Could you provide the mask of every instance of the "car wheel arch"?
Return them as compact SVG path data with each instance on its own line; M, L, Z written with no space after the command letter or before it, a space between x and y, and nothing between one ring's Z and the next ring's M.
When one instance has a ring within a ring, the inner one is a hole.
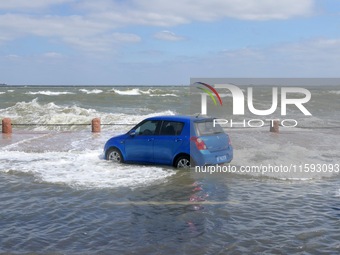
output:
M189 158L192 165L194 165L194 162L191 156L189 155L191 154L185 153L178 153L174 158L172 164L175 168L176 167L176 163L179 158L183 156L185 156Z
M122 163L125 162L125 156L121 150L121 149L116 146L112 146L108 148L105 153L105 159L108 159L108 154L112 152L113 150L117 150L119 153L122 159Z

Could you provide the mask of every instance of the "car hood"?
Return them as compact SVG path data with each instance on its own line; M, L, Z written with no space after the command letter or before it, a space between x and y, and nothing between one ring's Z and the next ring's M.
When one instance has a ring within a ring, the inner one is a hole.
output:
M119 144L119 142L126 139L129 135L127 134L121 134L123 135L118 135L111 138L107 141L104 147L104 149L105 151L108 147Z
M130 135L126 134L120 134L122 135L118 135L111 138L112 139L124 139L128 137Z

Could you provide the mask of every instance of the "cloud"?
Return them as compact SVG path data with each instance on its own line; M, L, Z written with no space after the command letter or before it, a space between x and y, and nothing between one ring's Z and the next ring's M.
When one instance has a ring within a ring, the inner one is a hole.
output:
M54 5L74 2L74 0L29 0L31 1L23 0L11 0L9 1L1 1L0 4L0 10L24 10L31 9L29 10L36 9L47 8Z
M159 32L154 35L154 38L161 40L168 41L179 41L184 40L184 37L179 36L172 32L166 30L162 30L164 31Z
M19 56L15 54L10 54L4 57L9 60L16 60L20 59L20 56Z
M132 0L130 6L134 11L138 11L140 16L139 20L145 20L150 22L153 14L156 17L162 17L162 24L174 25L194 21L212 21L224 18L232 18L248 20L288 19L293 17L310 15L313 11L314 7L314 0L308 0L229 0L176 0L172 1L162 0ZM155 25L160 24L160 19L154 18Z
M175 0L171 1L161 0L130 0L126 1L110 0L30 0L0 1L0 9L3 13L0 17L0 43L5 43L11 40L31 35L59 40L86 50L97 50L109 49L118 42L128 43L141 41L140 36L127 33L117 33L117 29L135 25L144 26L154 26L169 27L197 21L206 22L226 18L253 20L286 19L298 16L303 16L311 14L313 10L313 0L208 0ZM166 30L155 35L156 39L171 41L183 40L184 38ZM44 14L38 15L33 12L44 9Z
M215 0L175 0L171 1L163 0L132 0L121 3L116 1L98 0L95 2L88 0L83 0L80 8L84 9L91 13L93 17L110 20L118 25L124 26L129 25L170 26L174 26L189 23L195 21L213 21L225 18L232 18L246 20L268 20L287 19L302 16L312 15L314 8L314 0Z
M48 15L36 17L31 15L13 14L6 14L0 16L0 27L1 31L4 31L13 36L19 36L27 34L41 36L72 36L76 35L81 36L87 36L96 34L99 31L104 31L108 29L109 25L85 19L81 16L76 16L76 15L64 17L60 16L54 16Z
M63 55L59 53L55 52L47 52L43 54L43 57L54 59L58 59L63 57Z
M315 38L298 42L288 43L259 48L252 47L246 48L241 48L233 50L224 50L210 55L200 61L200 63L211 63L211 68L209 69L205 66L197 66L197 73L202 72L201 75L208 72L210 76L223 77L227 76L240 77L333 77L337 75L340 65L340 61L339 57L340 51L340 39Z
M41 37L54 38L83 50L90 51L107 51L121 43L135 43L141 41L141 38L137 35L129 33L123 33L109 32L113 29L109 24L88 19L81 16L74 15L65 17L48 15L37 17L29 15L11 14L8 14L0 16L0 28L3 34L0 38L0 42L22 37L29 35L33 35Z
M153 57L149 54L156 54L160 52L143 52L149 55L147 59L129 61L119 58L91 58L89 62L87 57L82 55L74 56L65 56L55 61L36 55L19 57L14 55L0 58L0 65L3 70L1 79L8 84L105 84L149 84L155 85L188 84L191 77L256 77L260 78L267 77L281 77L285 78L308 77L337 77L340 66L340 39L334 38L316 38L298 42L273 45L266 47L248 47L231 50L224 50L200 54L199 56L182 56L175 55L170 59L157 58L157 61L148 61Z
M113 34L108 34L100 35L93 37L65 37L63 40L67 43L73 45L73 46L82 48L84 50L89 51L104 52L111 51L114 46L116 46L122 43L136 43L141 41L141 38L138 36L133 34L123 33L111 33Z

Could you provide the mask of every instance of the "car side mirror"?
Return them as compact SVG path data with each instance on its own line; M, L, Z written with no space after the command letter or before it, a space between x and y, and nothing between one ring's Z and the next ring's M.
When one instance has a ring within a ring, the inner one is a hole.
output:
M135 136L136 134L136 130L131 130L129 133L130 136Z

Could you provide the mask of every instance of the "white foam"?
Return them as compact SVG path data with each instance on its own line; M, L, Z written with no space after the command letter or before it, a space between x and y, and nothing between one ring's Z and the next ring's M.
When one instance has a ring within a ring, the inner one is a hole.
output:
M26 124L90 124L93 118L98 117L98 113L92 109L87 109L76 106L69 106L65 107L59 106L51 102L47 104L40 104L37 98L29 102L17 102L14 106L4 109L0 109L0 116L4 116L9 117L13 119L13 123ZM48 128L42 126L34 129L39 131L48 129Z
M153 97L180 97L178 95L174 94L156 94L152 95L149 96Z
M123 95L142 95L159 96L179 96L172 93L165 93L161 90L159 89L152 89L144 90L137 88L132 88L134 89L120 90L116 89L113 89L110 91L116 93L114 94Z
M136 88L133 89L125 90L112 89L113 92L120 95L140 95L142 94L140 90Z
M132 189L143 186L147 186L159 182L165 182L168 177L176 173L175 170L154 166L144 166L117 164L104 160L101 154L101 150L86 150L84 151L56 152L30 153L19 151L1 151L0 156L0 171L6 173L10 172L32 174L36 179L36 181L69 186L78 189L92 189L115 188L126 187Z
M29 91L31 92L27 92L24 94L33 95L41 95L56 96L70 94L74 94L73 92L69 92L65 91L61 92L49 91L43 91L33 92Z
M329 93L333 94L340 95L340 90L336 91L329 91Z
M7 93L5 92L0 92L0 95L3 94Z
M45 104L39 103L37 98L29 102L17 102L15 105L5 109L0 109L0 118L1 116L12 118L13 123L26 124L90 124L93 118L100 117L103 124L136 124L146 118L161 115L173 115L176 113L170 110L166 111L156 112L148 114L133 114L115 113L99 112L93 109L89 109L77 106L59 106L52 102ZM124 127L120 126L105 126L106 129L119 130L127 131L131 126ZM52 129L54 130L58 127L50 126L36 126L33 130L42 131ZM67 126L68 131L69 130L79 129L87 126Z
M99 94L103 92L103 90L97 89L90 90L84 89L79 89L79 91L80 91L87 94Z
M340 189L338 189L337 191L336 189L335 196L336 197L340 197Z
M148 95L152 97L178 97L180 96L173 93L166 93L166 91L159 89L152 89L144 90L137 88L132 88L134 89L121 90L117 89L113 89L110 91L118 95L129 96Z

